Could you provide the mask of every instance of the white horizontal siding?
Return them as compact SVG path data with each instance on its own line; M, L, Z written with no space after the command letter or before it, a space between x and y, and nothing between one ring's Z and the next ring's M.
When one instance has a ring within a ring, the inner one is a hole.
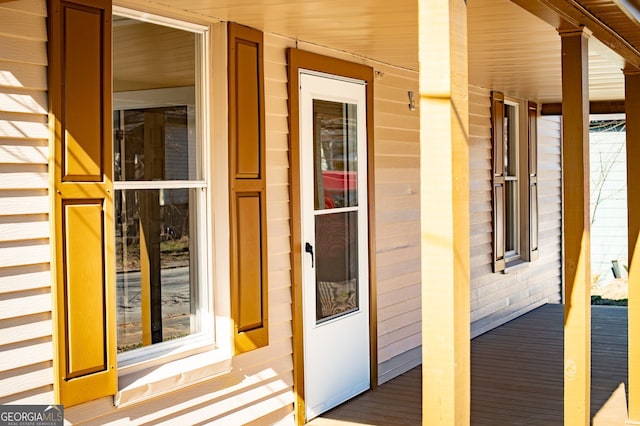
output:
M48 145L46 141L42 142L25 141L13 140L9 139L0 142L0 164L47 164L48 160Z
M20 89L16 87L11 87L9 88L0 88L0 110L9 113L22 113L47 114L47 94L40 90Z
M22 62L28 64L47 66L47 53L45 40L36 40L25 38L15 37L19 32L13 35L0 34L0 46L3 46L2 56L3 60L14 62Z
M29 116L28 115L4 113L0 110L0 138L7 138L18 139L27 141L32 139L45 140L49 137L48 120L46 116L37 114Z
M44 288L4 294L0 295L0 320L12 320L17 318L35 314L47 313L51 312L51 294L48 288Z
M48 313L39 313L19 318L7 319L3 321L3 328L0 329L0 341L8 345L8 344L24 342L32 339L47 338L51 335L51 315Z
M49 201L48 194L46 189L34 190L16 190L12 188L8 190L0 190L0 198L2 201L2 207L0 210L0 215L41 214L48 211L48 205Z
M18 343L3 345L3 356L0 360L0 371L7 371L27 365L50 361L53 349L50 336L45 338L33 339Z
M48 170L46 165L20 165L4 164L0 173L0 190L9 189L46 189L48 186Z
M612 260L618 260L622 276L626 276L626 272L623 266L628 264L627 207L626 142L626 132L590 132L590 141L591 235L591 271L593 284L607 284L615 278L612 271Z
M52 338L51 310L52 306L50 265L51 251L49 242L50 226L48 220L48 160L47 51L46 2L42 0L25 0L0 3L0 206L0 322L0 403L53 403Z
M561 226L560 123L556 117L541 117L538 121L538 146L539 255L539 259L511 273L492 273L492 224L491 141L490 90L470 86L470 168L471 182L470 203L471 225L471 306L472 336L478 335L514 318L543 303L559 301L561 288Z
M376 202L376 247L378 323L378 345L379 379L385 382L420 362L421 333L420 219L420 151L419 110L410 111L408 91L418 97L418 73L379 64L372 64L376 71L374 83L375 162ZM403 359L401 364L397 360L410 353L412 359Z
M0 215L0 234L4 241L15 241L35 239L42 239L49 238L50 233L50 229L47 215L41 214L39 215L24 215L8 216Z
M18 403L26 400L30 400L32 404L45 404L53 402L53 396L51 392L43 392L43 388L50 389L53 375L53 368L50 361L11 370L7 372L0 372L0 389L11 391L0 397L0 404L9 403Z
M27 14L34 15L41 17L47 17L47 11L46 2L39 0L20 0L19 2L13 1L6 2L0 3L0 13L11 11L19 11L24 14L27 15ZM28 38L32 35L28 34L21 34L19 33L14 35L17 37L24 37Z

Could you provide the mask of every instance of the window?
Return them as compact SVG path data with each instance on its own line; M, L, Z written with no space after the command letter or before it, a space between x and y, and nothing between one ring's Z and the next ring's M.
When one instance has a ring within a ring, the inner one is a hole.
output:
M217 23L210 35L209 28L112 6L110 0L50 0L49 91L52 132L52 221L55 225L54 286L54 391L56 403L71 406L106 396L116 396L116 404L152 397L148 391L169 392L228 370L232 354L268 345L266 197L264 110L263 39L260 31L232 24ZM217 72L212 75L208 69L210 51L221 52L211 63ZM219 102L207 102L210 95Z
M204 109L197 96L203 91L203 31L196 32L157 23L147 17L145 22L130 17L113 15L113 134L116 290L117 348L120 366L136 355L124 356L126 352L157 344L174 347L188 337L206 333L209 328L202 320L207 317L209 293L207 262L207 199L209 188L205 168Z
M509 266L524 262L535 260L538 256L537 163L537 104L525 101L505 100L503 93L495 92L492 95L492 138L493 192L492 196L493 212L493 262L494 272L504 271Z

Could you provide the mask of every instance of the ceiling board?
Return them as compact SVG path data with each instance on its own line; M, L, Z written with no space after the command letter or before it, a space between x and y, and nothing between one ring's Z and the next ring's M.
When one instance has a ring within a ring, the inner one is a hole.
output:
M384 63L411 70L418 70L418 0L297 0L184 0L162 1L149 0L165 8L174 8L218 20L228 20L314 44L352 53ZM541 102L557 102L561 101L560 37L552 26L508 0L468 0L469 79L471 84L502 91L516 97L528 98ZM623 76L620 70L624 65L616 55L603 45L590 40L590 66L591 100L617 100L623 98ZM626 30L630 28L613 0L583 0L605 17Z

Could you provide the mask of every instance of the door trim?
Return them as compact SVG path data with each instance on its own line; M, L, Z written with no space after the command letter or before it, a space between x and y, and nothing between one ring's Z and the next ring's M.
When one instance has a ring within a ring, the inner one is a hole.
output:
M370 377L371 389L377 388L377 321L375 249L375 175L373 94L374 70L370 67L289 47L287 51L288 75L288 107L289 111L290 211L292 304L293 352L294 384L296 421L299 426L306 422L306 414L304 384L304 357L302 297L302 258L300 180L299 117L299 73L301 69L366 81L367 154L368 170L367 180L368 192L367 196L368 208L369 289Z

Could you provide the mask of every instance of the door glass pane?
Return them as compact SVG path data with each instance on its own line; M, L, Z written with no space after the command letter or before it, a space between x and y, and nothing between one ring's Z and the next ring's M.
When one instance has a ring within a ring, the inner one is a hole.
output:
M353 311L358 310L358 222L357 211L318 215L315 217L316 249L316 318L318 323Z
M151 190L126 190L116 191L116 267L117 331L118 351L122 352L140 347L189 335L194 325L192 316L195 312L194 277L195 242L190 230L190 207L198 189L155 189Z
M337 208L358 206L357 181L357 105L315 99L313 103L314 159L315 209L319 210Z

